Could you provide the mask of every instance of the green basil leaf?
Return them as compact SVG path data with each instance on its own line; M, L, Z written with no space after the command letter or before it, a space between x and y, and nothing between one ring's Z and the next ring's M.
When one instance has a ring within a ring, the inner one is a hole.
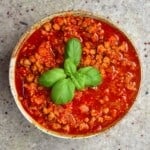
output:
M54 102L54 103L59 104L65 104L73 99L74 95L75 87L71 80L69 79L60 79L62 80L58 80L54 85L52 88L51 95L51 97Z
M85 75L78 72L74 73L71 77L71 78L75 86L78 90L83 89L85 86Z
M73 59L71 60L75 63L76 67L80 62L82 52L81 48L81 44L79 40L76 38L73 38L69 39L66 45L65 54L65 58L68 58Z
M40 76L38 81L39 83L40 84L46 87L50 87L57 81L61 79L66 78L66 76L63 69L57 68L53 68L55 69L49 70L45 72Z
M87 67L85 67L78 70L78 72L79 72L85 75L85 85L88 86L96 86L102 82L102 78L101 74L96 68L89 66Z
M69 58L65 60L64 65L64 70L66 74L70 76L72 74L76 72L76 66L73 61Z

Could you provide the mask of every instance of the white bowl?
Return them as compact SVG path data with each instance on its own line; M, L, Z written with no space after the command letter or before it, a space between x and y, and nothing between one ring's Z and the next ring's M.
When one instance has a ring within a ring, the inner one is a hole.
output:
M30 36L33 32L46 22L49 20L50 20L57 16L62 16L68 14L68 13L71 14L79 16L85 16L97 19L97 20L101 20L105 22L106 22L112 26L113 26L119 30L124 34L127 35L115 25L110 22L110 20L108 20L102 17L95 15L92 14L92 13L81 11L69 11L67 12L62 12L51 15L43 19L37 23L35 24L26 32L24 34L20 39L13 51L10 62L9 71L9 81L12 94L17 105L19 109L25 118L39 129L48 134L51 135L62 138L85 138L93 136L99 134L103 131L105 130L105 129L99 132L94 134L84 135L72 135L64 134L52 131L53 130L49 130L40 125L40 124L31 117L23 107L19 99L18 100L18 95L15 84L15 70L16 62L19 52L20 48L24 43ZM113 125L112 124L109 128L114 125L120 120L119 118ZM133 45L134 45L131 40L129 40L132 44ZM135 46L134 48L136 49ZM128 35L127 37L129 37ZM108 129L107 127L106 129Z

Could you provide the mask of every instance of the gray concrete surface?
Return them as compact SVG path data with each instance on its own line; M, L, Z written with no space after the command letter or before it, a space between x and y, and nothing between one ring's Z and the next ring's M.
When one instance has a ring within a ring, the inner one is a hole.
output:
M0 0L0 150L149 150L150 148L150 1L148 0L77 0ZM72 140L61 139L47 135L38 130L25 119L20 112L17 107L10 92L9 87L8 76L9 60L12 50L23 32L34 23L44 17L59 11L70 10L86 10L109 18L121 28L125 30L130 35L138 50L142 62L143 74L142 86L140 94L136 102L126 117L119 123L117 125L106 132L94 137L88 139Z

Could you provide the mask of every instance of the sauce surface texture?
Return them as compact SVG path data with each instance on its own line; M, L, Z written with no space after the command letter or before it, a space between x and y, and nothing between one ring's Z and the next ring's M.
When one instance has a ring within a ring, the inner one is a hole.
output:
M126 36L120 31L106 22L87 17L68 15L65 16L58 16L45 23L30 36L24 43L20 49L16 64L15 75L16 88L21 102L24 108L30 116L46 129L58 132L59 133L71 135L87 135L96 133L109 127L116 123L116 121L123 117L127 112L135 100L139 87L141 77L141 73L139 61L136 51ZM92 88L87 88L81 91L76 91L74 98L70 103L63 105L57 105L52 102L50 96L50 90L38 84L38 77L45 71L57 67L61 67L64 61L64 52L65 44L71 37L75 37L79 38L82 44L82 58L79 67L88 66L90 65L99 69L102 74L103 82L100 86Z

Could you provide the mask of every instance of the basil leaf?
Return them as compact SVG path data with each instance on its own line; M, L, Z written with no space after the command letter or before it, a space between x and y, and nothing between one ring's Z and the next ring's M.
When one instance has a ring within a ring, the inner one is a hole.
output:
M54 103L59 104L64 104L72 100L74 96L75 87L71 80L69 79L60 79L62 80L58 80L54 85L52 88L51 95L51 97L54 102Z
M50 87L57 81L61 79L66 78L66 76L63 69L57 68L53 68L55 69L49 70L45 72L40 76L38 81L39 83L40 84L46 87Z
M75 63L76 67L80 62L82 50L81 49L81 45L80 41L76 38L73 38L69 39L66 45L65 56L65 58L69 58L73 60L72 61Z
M85 67L78 70L78 72L79 72L85 75L85 85L88 86L96 86L102 82L102 78L101 74L96 68L89 66L87 67Z
M65 60L64 65L64 69L65 73L69 76L74 73L76 72L76 66L70 58L69 58Z
M85 86L85 75L78 72L77 72L71 76L71 78L75 86L78 90L83 89Z

